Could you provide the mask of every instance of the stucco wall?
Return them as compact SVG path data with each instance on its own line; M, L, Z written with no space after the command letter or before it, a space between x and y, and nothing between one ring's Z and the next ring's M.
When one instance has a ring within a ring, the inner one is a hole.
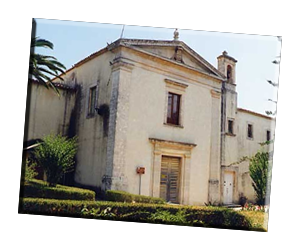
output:
M150 58L143 58L136 54L130 54L126 49L122 55L134 65L130 77L130 81L127 90L130 94L125 101L120 99L120 106L128 106L126 122L122 116L122 126L118 127L119 121L117 117L116 133L122 133L124 124L126 124L126 140L122 140L122 150L124 150L124 173L128 184L127 191L138 194L139 188L139 176L135 173L137 166L142 166L146 167L146 174L142 176L142 185L141 194L146 195L151 195L153 158L153 145L150 143L149 138L156 138L167 140L182 142L187 142L197 144L191 151L191 166L189 200L189 204L204 204L208 198L208 186L211 148L212 100L211 89L221 89L220 81L205 78L199 74L192 73L174 66L155 61ZM183 115L182 127L176 127L164 124L167 93L165 78L177 81L179 81L187 85L184 94L184 101L182 109L182 117ZM217 123L217 131L219 131L220 123ZM116 148L118 148L118 141L116 138Z
M76 167L75 180L78 184L95 187L100 187L102 182L102 177L105 173L106 161L107 139L108 127L105 127L104 117L99 115L95 112L94 116L88 116L88 107L89 89L95 85L97 89L96 94L96 108L106 103L108 106L110 102L111 80L111 68L110 63L116 55L113 52L107 51L94 58L72 69L64 76L66 83L71 84L76 84L78 89L78 93L76 101L76 119L74 122L76 127L75 131L78 136L78 142L79 144L77 156L77 163Z
M238 154L239 159L245 156L251 156L255 155L259 151L266 151L270 152L273 151L273 143L269 145L262 146L258 143L266 142L266 131L269 130L271 131L271 139L274 139L275 124L275 120L273 119L266 118L240 110L238 110L237 120L238 120L237 132ZM249 175L249 162L244 162L239 165L239 193L243 193L250 201L255 201L255 193L251 183L253 183ZM249 139L247 135L247 124L249 123L253 125L253 139Z
M43 86L37 83L29 83L28 90L28 98L26 110L26 121L24 137L24 141L28 141L34 139L40 139L46 135L50 134L50 133L67 135L68 133L70 118L71 113L74 106L75 97L75 93L72 91L67 91L63 89L59 89L60 97L51 89L47 89Z

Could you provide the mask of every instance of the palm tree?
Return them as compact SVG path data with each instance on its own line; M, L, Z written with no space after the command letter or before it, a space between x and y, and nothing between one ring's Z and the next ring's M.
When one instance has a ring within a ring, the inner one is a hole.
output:
M55 57L38 54L34 52L34 48L42 47L46 48L53 49L53 45L50 41L36 37L31 39L31 49L32 53L30 54L29 77L30 80L34 80L38 82L47 88L51 87L59 96L59 92L51 78L54 77L59 79L63 81L63 78L59 75L64 74L65 66L56 59Z

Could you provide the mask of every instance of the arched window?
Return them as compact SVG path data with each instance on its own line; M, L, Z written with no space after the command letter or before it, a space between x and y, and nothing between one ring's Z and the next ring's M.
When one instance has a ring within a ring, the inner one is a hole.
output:
M232 68L229 64L227 67L227 79L231 79L232 75Z

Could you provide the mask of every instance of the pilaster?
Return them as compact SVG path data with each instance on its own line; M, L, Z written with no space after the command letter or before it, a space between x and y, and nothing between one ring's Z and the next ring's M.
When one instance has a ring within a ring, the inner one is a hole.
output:
M208 185L209 185L208 201L213 203L215 202L220 203L220 176L221 172L220 159L221 148L220 150L221 135L220 137L221 123L220 115L221 113L221 93L213 89L211 92L212 101L211 112L211 137L210 160L209 181Z
M127 180L124 169L126 165L126 146L127 136L128 120L130 96L130 91L131 73L134 65L126 62L120 58L114 60L112 67L112 72L111 81L112 85L110 105L109 127L107 149L107 158L106 177L108 180L104 189L123 190L127 190Z

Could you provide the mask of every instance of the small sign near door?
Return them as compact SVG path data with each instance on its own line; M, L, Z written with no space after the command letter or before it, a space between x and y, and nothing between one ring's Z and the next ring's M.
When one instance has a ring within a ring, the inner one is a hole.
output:
M145 167L137 167L136 171L138 175L139 174L145 174Z

